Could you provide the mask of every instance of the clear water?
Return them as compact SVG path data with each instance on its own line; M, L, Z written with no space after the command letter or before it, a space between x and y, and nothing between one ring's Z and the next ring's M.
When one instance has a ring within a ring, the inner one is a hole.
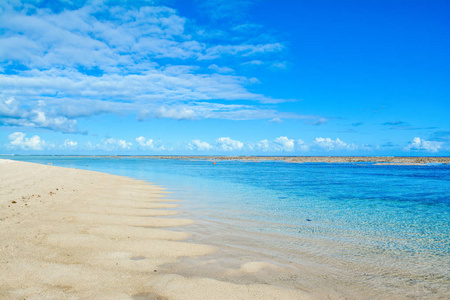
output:
M255 234L269 237L271 246L264 245L264 249L273 249L274 255L287 260L311 259L308 263L333 266L349 276L357 276L360 282L374 281L378 286L389 286L391 290L404 289L413 297L444 298L449 297L450 273L450 166L444 165L410 166L375 166L369 163L347 164L261 162L217 161L215 165L211 161L169 160L141 158L60 157L53 156L9 156L4 158L98 171L141 179L158 184L173 192L171 197L183 200L181 208L185 215L206 224L231 231L239 232L243 236ZM393 295L389 289L385 288L386 295ZM239 244L238 237L234 243Z

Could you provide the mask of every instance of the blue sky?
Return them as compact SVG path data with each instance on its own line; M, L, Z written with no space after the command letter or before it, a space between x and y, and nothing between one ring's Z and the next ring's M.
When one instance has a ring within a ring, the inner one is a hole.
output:
M268 155L450 155L450 20L450 4L445 1L236 1L232 0L105 1L11 1L0 2L0 154L113 154Z

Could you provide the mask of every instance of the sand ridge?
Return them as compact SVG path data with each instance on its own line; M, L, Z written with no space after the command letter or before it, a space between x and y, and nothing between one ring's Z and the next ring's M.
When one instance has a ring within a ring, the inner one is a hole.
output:
M176 263L181 257L194 257L212 253L216 250L212 246L183 242L190 234L183 232L171 231L169 227L189 225L194 221L172 217L177 213L170 209L179 204L175 201L166 201L167 192L160 187L129 178L88 171L5 160L0 161L0 299L302 299L313 298L306 292L262 284L240 284L199 277L186 277L173 273L165 273L158 269L163 265ZM263 263L252 262L242 266L239 272L257 272L267 266Z

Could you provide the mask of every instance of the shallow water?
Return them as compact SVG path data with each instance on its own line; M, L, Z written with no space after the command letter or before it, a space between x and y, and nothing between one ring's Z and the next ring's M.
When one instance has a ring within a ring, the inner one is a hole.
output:
M141 158L120 158L35 156L9 156L1 158L14 159L98 171L141 179L161 185L174 193L169 197L183 200L180 210L183 216L197 220L196 224L186 229L195 233L193 240L221 246L228 245L231 253L245 253L252 251L261 259L294 266L313 279L300 279L290 284L311 289L320 284L336 285L329 292L336 291L346 297L357 298L359 294L373 298L418 298L441 299L450 298L450 166L444 165L410 166L375 166L370 163L347 164L263 162L209 161L165 160ZM222 249L223 258L228 254Z

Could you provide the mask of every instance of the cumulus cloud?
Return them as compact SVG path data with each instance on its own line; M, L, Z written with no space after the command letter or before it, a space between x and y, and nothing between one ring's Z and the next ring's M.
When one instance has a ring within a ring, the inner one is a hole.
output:
M10 97L7 99L1 99L0 102L0 115L3 119L10 118L14 118L20 116L19 105L17 101L16 101L14 97Z
M28 116L28 121L30 121L31 126L45 128L63 132L77 132L77 120L71 120L63 116L52 116L47 113L43 111L37 110L32 110Z
M441 148L443 143L442 142L430 141L425 140L418 137L415 137L408 145L405 149L405 150L410 151L426 151L434 153L439 151Z
M240 150L243 148L244 144L242 142L235 140L230 139L232 138L226 137L222 137L217 139L216 140L216 149L222 151L231 151Z
M251 148L254 150L266 152L271 150L271 143L266 139L265 139L258 142L253 146Z
M213 146L206 142L198 140L193 140L187 145L187 149L189 150L200 151L205 151L212 150L213 148Z
M340 150L353 150L357 148L357 146L353 144L348 144L337 138L334 140L330 138L327 138L317 137L313 142L314 145L322 149L327 151Z
M78 143L75 141L68 139L67 138L64 142L63 146L66 148L73 148L77 147Z
M104 148L104 149L109 151L114 150L126 150L131 149L132 143L126 141L122 139L108 138L109 139L102 140Z
M279 149L281 151L290 152L294 151L294 145L295 147L294 140L292 139L290 139L285 136L281 136L281 137L275 139L274 142L275 148Z
M310 146L306 144L305 143L303 140L297 140L296 145L296 150L303 152L306 152L310 150Z
M275 154L289 153L296 154L309 152L313 153L317 152L352 151L356 150L367 151L379 150L382 146L366 144L356 145L352 143L346 143L338 138L334 139L318 137L308 143L300 139L295 140L286 136L280 136L272 140L264 139L256 142L234 140L229 137L222 137L218 138L212 142L195 139L187 143L181 141L174 147L166 147L161 141L157 141L143 136L135 137L136 146L124 139L116 138L106 138L97 143L88 142L87 144L81 145L76 141L68 139L56 146L61 149L93 150L102 151L145 150L160 151L184 151L207 152L211 153L230 152L266 153ZM55 145L42 140L39 136L27 137L25 133L20 132L16 132L8 136L9 142L5 147L9 149L34 150L40 150L54 148ZM438 152L444 143L424 140L416 137L404 149L407 151L419 151Z
M43 150L46 145L46 142L39 137L38 135L34 135L33 137L29 138L27 138L25 133L20 132L16 132L11 134L8 136L9 141L10 141L7 147L11 149L33 150Z
M35 127L46 128L63 132L77 132L77 121L69 119L63 116L59 116L55 113L51 111L46 111L46 103L43 101L37 101L35 107L31 108L27 105L23 105L13 97L6 98L2 98L0 93L0 124L8 126L14 126Z
M301 139L296 141L285 136L281 136L271 141L266 139L262 140L251 146L251 149L258 151L267 152L289 152L300 151L304 152L309 150L309 146L305 144Z
M140 136L135 139L137 143L141 146L146 148L153 149L154 145L153 144L153 139L147 139L143 136Z

